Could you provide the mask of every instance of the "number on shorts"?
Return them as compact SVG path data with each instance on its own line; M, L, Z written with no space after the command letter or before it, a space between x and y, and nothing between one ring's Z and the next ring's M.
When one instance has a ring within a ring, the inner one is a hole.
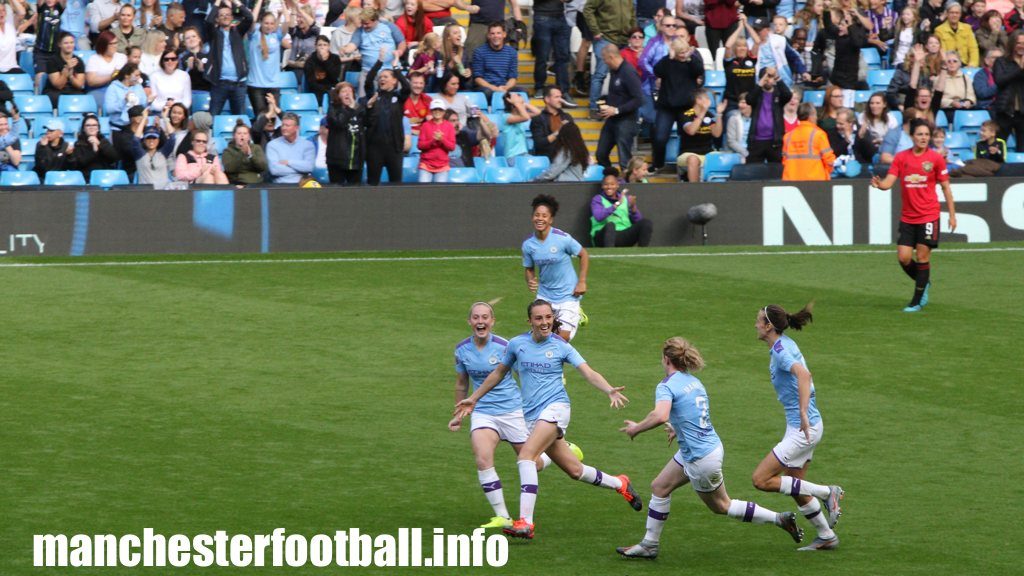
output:
M702 428L710 428L708 401L706 397L699 396L695 398L695 404L698 410L700 410L699 425Z
M931 237L933 234L933 228L934 224L933 222L929 222L925 224L925 233L927 237Z

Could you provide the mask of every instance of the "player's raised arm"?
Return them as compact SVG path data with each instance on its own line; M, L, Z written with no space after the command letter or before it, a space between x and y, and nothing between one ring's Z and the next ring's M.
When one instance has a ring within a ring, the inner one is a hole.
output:
M468 415L472 412L476 402L499 383L509 371L509 368L500 362L496 367L473 394L457 403L454 411L453 416L461 419Z
M621 392L626 387L612 387L601 374L590 368L588 364L584 363L579 365L577 368L586 381L599 390L608 395L611 401L611 407L616 408L620 408L626 405L630 401Z
M619 430L627 435L632 439L639 434L655 428L665 423L669 420L672 406L672 402L667 400L657 402L654 409L639 423L628 420L624 421L625 426Z

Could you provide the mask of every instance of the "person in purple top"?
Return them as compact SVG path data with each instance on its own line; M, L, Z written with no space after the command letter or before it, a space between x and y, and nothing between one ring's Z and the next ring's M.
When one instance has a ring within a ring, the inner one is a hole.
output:
M591 237L593 245L597 247L627 247L637 245L644 247L650 244L653 228L652 222L644 217L637 207L636 197L628 194L628 189L622 188L619 171L613 167L605 170L602 185L602 192L594 196L591 202Z
M785 83L780 81L777 70L771 66L760 70L758 83L747 95L747 100L752 109L750 130L748 132L748 155L746 163L782 163L782 140L785 134L783 114L784 105L792 99L792 93Z

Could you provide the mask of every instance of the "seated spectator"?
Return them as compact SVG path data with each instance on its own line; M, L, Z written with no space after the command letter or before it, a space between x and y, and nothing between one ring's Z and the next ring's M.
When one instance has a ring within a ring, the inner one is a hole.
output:
M71 155L73 151L73 145L64 139L64 126L62 121L56 117L47 121L44 126L45 132L36 145L34 170L39 176L43 180L47 171L62 171L74 169L71 160Z
M168 43L167 48L177 51L183 47L183 35L185 27L186 14L183 4L176 2L171 2L167 7L166 14L163 25L157 27L157 29L165 34Z
M504 142L504 155L506 159L511 160L518 156L528 154L527 136L529 123L540 114L541 110L529 103L524 93L518 92L507 92L503 99L507 115L499 136Z
M312 174L315 154L313 144L307 140L298 137L300 119L296 114L288 112L281 115L281 136L270 141L267 145L266 153L269 171L274 183L298 183L303 177Z
M129 63L119 70L106 92L104 104L104 109L107 115L111 117L111 125L113 129L125 129L129 123L128 111L134 106L147 105L147 97L141 83L141 73L135 65Z
M990 50L997 48L1004 49L1008 44L1008 36L1004 26L1003 19L998 11L992 10L986 13L981 21L981 25L976 29L975 34L978 46L979 52L984 55Z
M116 23L112 24L110 29L117 40L118 50L122 53L127 54L128 48L134 46L141 47L145 38L146 31L142 28L135 25L136 8L131 4L123 4L119 11Z
M752 109L747 99L747 93L742 93L739 97L739 106L737 112L727 116L725 135L725 150L739 154L745 160L749 153L747 147L748 135L750 127Z
M77 140L74 144L71 161L75 169L82 172L87 182L93 170L107 170L116 168L120 157L110 141L100 133L99 118L93 114L86 114L82 122L80 131L77 136Z
M784 132L788 133L797 127L799 124L797 113L799 105L802 101L804 91L799 88L794 88L790 99L785 104L783 108L783 118Z
M326 118L321 118L318 127L317 133L306 138L314 145L315 158L314 161L314 171L319 170L326 170L326 152L328 133Z
M836 157L830 146L826 132L814 124L816 116L813 104L805 102L798 107L798 115L800 124L796 129L785 135L783 147L783 181L826 181L830 179Z
M716 115L709 94L703 88L695 92L694 106L683 113L683 130L680 136L680 154L677 159L677 169L680 179L695 183L701 181L705 156L714 150L714 139L721 137L723 130L723 119L726 102L719 103Z
M845 99L844 91L840 86L833 85L826 88L825 95L824 104L819 114L817 123L820 128L827 131L833 129L835 126L838 110L844 107L843 103Z
M468 119L470 108L470 104L468 98L463 94L458 93L460 86L460 81L459 77L448 72L442 79L441 90L439 97L444 100L448 109L456 112L459 116L460 124L465 125Z
M150 80L153 91L153 99L151 105L153 111L162 111L169 103L180 102L187 108L191 108L192 98L191 81L187 73L178 68L179 58L175 51L166 48L161 56L160 69L150 76Z
M293 10L292 27L289 32L291 37L291 52L288 60L285 65L285 69L293 71L300 81L303 73L306 61L314 52L317 39L320 35L320 28L316 23L312 7L308 5L303 5Z
M199 29L191 26L185 28L183 35L183 45L179 50L179 67L188 74L193 94L200 93L209 94L211 86L205 74L210 64L210 58L208 49L204 44Z
M141 0L139 8L135 18L135 24L147 31L156 29L163 24L163 15L161 6L158 0Z
M446 74L449 73L459 79L461 90L473 90L475 86L470 62L464 61L464 32L460 25L451 25L444 29L442 37L442 47ZM461 122L465 123L465 118L460 115Z
M964 175L978 177L988 177L995 176L1006 160L1007 154L1007 146L1005 141L997 136L998 124L991 120L983 123L980 130L980 139L974 146L974 159L967 160L962 168L950 170L950 176L959 177Z
M554 86L546 86L543 93L544 108L531 121L530 128L534 144L534 155L547 157L552 160L554 155L553 145L562 126L573 122L572 116L562 110L562 91Z
M973 31L977 32L982 24L986 13L988 12L987 7L986 0L968 0L965 4L966 14L962 19L963 23L970 25Z
M625 172L625 183L648 183L647 179L650 174L646 160L641 156L634 156L626 167Z
M807 42L814 44L819 30L824 29L823 17L823 13L825 9L824 0L809 0L802 9L796 12L793 19L794 32L800 29L806 30L807 34Z
M1015 31L1024 27L1024 2L1020 2L1020 0L1015 0L1013 3L1013 8L1004 14L1004 24L1007 34L1011 34ZM1010 48L1009 43L1006 48Z
M271 12L260 13L264 0L257 0L253 11L259 18L250 31L245 31L248 41L246 53L249 71L247 94L254 111L261 114L267 106L266 93L273 93L276 99L280 99L280 81L278 77L281 72L282 49L287 49L292 45L290 39L283 38L277 17ZM284 8L287 19L287 3Z
M934 29L934 33L939 39L944 50L957 52L961 60L969 66L976 67L980 61L978 44L974 32L970 26L961 22L963 11L961 4L954 1L947 5L945 12L945 21Z
M639 72L641 72L640 61L640 57L644 50L644 34L639 28L635 28L629 32L627 45L621 52L624 59L628 62Z
M903 112L903 121L902 126L898 129L891 129L885 136L879 150L880 164L891 164L894 158L897 153L913 147L913 141L909 134L910 122L918 117L918 111L912 108Z
M424 37L427 34L432 32L434 24L425 14L422 6L419 0L405 0L404 5L404 11L399 17L395 19L395 23L402 33L409 48L416 46Z
M7 171L17 171L21 161L22 155L20 139L18 133L11 130L11 125L10 120L6 114L0 112L0 172Z
M947 51L946 56L946 78L940 104L940 108L947 112L950 117L955 110L973 109L976 105L977 100L974 90L972 81L963 72L960 58L956 51Z
M894 37L894 26L897 20L895 12L887 4L887 0L869 0L869 8L867 12L872 26L868 31L868 45L876 48L883 62L888 59L889 43Z
M161 57L167 46L166 36L162 32L150 31L145 35L141 50L142 51L138 65L143 74L150 76L161 69Z
M514 48L505 44L506 34L504 24L496 21L488 26L488 43L473 52L472 71L477 90L484 92L489 102L494 92L507 92L516 86L518 74L518 53Z
M196 132L191 139L191 149L177 156L174 172L176 180L186 182L190 184L229 184L228 180L224 172L219 157L215 154L208 152L210 141L210 135L205 132Z
M420 125L426 120L429 113L432 100L424 91L425 87L425 79L423 74L415 71L409 74L410 93L404 104L403 113L411 125L412 129L412 134L418 134Z
M867 138L873 142L876 148L880 145L888 131L899 127L899 123L894 116L889 114L885 101L885 96L883 92L877 92L871 95L863 112L859 115L858 122L868 133Z
M644 248L650 244L653 228L651 221L643 217L642 213L638 210L636 196L628 194L628 190L622 188L619 178L619 171L615 168L606 168L604 174L600 193L594 196L591 202L591 229L590 234L593 247L628 247L636 245Z
M828 140L836 159L834 167L842 176L855 177L860 173L860 165L870 164L876 152L877 148L866 127L856 125L856 114L850 108L843 108L838 111L836 124L835 128L827 132Z
M411 68L411 73L419 72L424 75L426 82L426 91L431 93L440 91L445 71L444 61L441 51L441 39L437 34L430 32L423 37Z
M365 155L365 108L357 103L354 86L344 81L331 91L331 105L326 116L328 131L326 154L326 161L330 182L334 184L349 185L358 185L361 181Z
M239 120L234 129L232 139L222 154L224 171L229 183L238 185L263 183L263 175L268 169L268 161L262 147L252 141L250 128Z
M5 8L0 11L0 73L21 73L25 72L19 67L18 58L18 37L19 29L26 14L24 6L17 0L10 2L11 11Z
M550 166L534 180L538 182L547 182L551 181L568 182L579 182L583 180L586 170L590 163L590 155L577 124L570 122L562 125L552 145L552 157Z
M258 144L266 150L269 142L275 138L280 137L280 120L283 112L278 105L273 93L267 93L267 106L266 110L258 115L253 123L251 133L252 140Z
M132 156L137 167L138 183L142 185L152 185L159 188L165 186L170 180L169 176L174 156L175 142L173 138L167 137L158 126L148 126L146 119L136 126L132 143ZM148 110L145 117L148 120Z
M493 157L495 143L499 133L497 126L476 106L471 106L467 121L456 135L456 142L461 147L463 154L463 166L474 166L473 157L489 158Z
M307 59L304 70L306 91L313 93L316 97L318 103L323 102L325 95L342 79L343 69L343 64L338 56L330 52L330 41L326 36L322 35L317 38L315 52Z
M173 103L165 102L165 105L161 112L161 126L168 139L173 142L171 153L167 156L170 159L176 158L182 150L181 148L186 138L190 136L189 127L189 112L187 107L183 103L179 102ZM190 145L186 145L184 150L190 149Z
M993 70L996 61L1003 57L1004 51L999 48L995 48L986 52L983 62L983 67L974 75L973 84L975 94L978 99L977 108L986 110L990 109L998 91L998 86L996 85Z
M950 169L961 168L964 166L964 162L945 145L946 135L946 131L940 127L935 127L932 132L930 148L938 153L946 162Z
M915 91L916 97L912 100L912 104L908 101L904 108L904 115L909 109L914 109L918 112L917 117L924 119L933 125L936 123L936 113L940 112L940 105L943 92L937 88L935 92L928 88L920 88ZM935 84L939 88L945 81L945 71L943 70Z
M85 94L85 66L74 53L75 45L75 38L69 33L61 33L59 37L59 51L56 56L47 62L46 72L48 81L43 93L50 98L53 108L57 108L58 100L60 95L72 95Z
M455 148L456 140L454 127L444 119L446 110L444 102L438 99L433 101L430 105L431 118L424 123L419 135L418 146L421 153L418 170L418 182L423 183L439 183L448 182L448 176L450 169L449 155Z

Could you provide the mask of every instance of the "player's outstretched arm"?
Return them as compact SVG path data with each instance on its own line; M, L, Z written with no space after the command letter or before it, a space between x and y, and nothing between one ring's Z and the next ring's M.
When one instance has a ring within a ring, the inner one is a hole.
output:
M882 190L890 190L898 178L892 174L887 174L884 179L879 177L876 175L872 177L871 182L872 187Z
M670 414L672 405L671 401L666 400L657 402L654 409L639 423L628 420L624 421L625 426L619 430L627 435L632 439L639 434L655 428L663 424L668 421Z
M509 368L500 362L496 367L473 394L456 404L453 416L460 419L460 420L471 413L477 401L497 385L504 377L508 372Z
M621 392L626 387L612 387L601 374L590 368L588 364L584 363L577 367L578 370L587 382L599 390L608 395L611 401L611 407L616 408L620 408L626 405L630 401Z
M940 182L949 214L949 227L951 232L955 231L957 222L956 219L956 213L954 201L949 182Z

